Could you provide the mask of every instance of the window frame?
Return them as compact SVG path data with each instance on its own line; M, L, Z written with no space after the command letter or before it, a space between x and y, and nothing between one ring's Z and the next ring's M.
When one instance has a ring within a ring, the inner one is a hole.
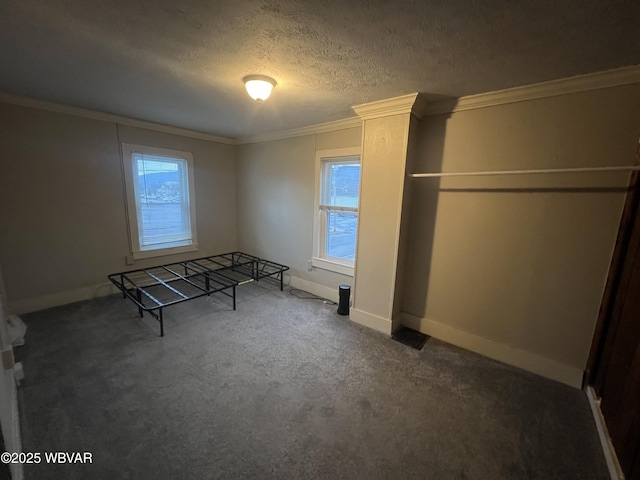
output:
M316 151L314 213L313 236L313 254L310 266L353 277L354 273L355 259L351 261L326 255L325 249L327 218L327 211L345 211L354 212L358 218L358 229L359 227L359 212L360 194L358 198L358 207L328 207L321 204L321 199L324 165L331 162L345 162L361 164L361 151L360 147L345 148ZM357 255L357 239L356 241L356 257Z
M196 220L193 159L192 153L188 152L156 147L126 143L122 143L122 158L125 186L126 208L127 212L130 252L134 260L198 251ZM134 176L135 167L133 160L133 154L142 154L181 160L186 163L188 196L188 202L191 236L191 243L187 245L146 249L140 245L138 214L139 205L135 194L136 190Z

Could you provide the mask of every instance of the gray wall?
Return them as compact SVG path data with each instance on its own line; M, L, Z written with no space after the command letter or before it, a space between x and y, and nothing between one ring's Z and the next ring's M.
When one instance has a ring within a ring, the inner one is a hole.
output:
M0 222L2 229L0 240L0 260L5 278L10 308L18 312L93 296L105 282L107 274L155 263L153 259L136 262L134 266L126 265L124 259L129 252L120 152L116 124L53 112L0 103ZM190 151L194 158L198 241L200 246L199 255L218 253L235 249L237 245L236 224L234 146L120 125L120 141ZM188 256L171 256L177 260Z
M538 373L560 366L573 367L578 375L585 367L629 179L629 173L591 174L414 179L409 252L406 268L403 308L414 327L483 353L508 361L521 354L521 365L537 358L551 360ZM640 86L633 85L508 104L423 119L416 172L501 170L624 165L633 165L640 132Z
M290 266L290 273L292 277L337 291L337 286L341 284L352 285L353 278L316 268L308 272L307 265L313 254L313 229L315 174L315 154L317 150L353 147L361 145L361 128L352 128L339 131L237 146L237 170L238 228L240 249Z

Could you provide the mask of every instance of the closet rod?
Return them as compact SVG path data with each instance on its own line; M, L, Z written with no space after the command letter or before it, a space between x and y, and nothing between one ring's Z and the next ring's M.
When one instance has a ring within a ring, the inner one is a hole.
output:
M614 171L640 171L640 164L633 166L592 167L576 168L547 169L529 170L516 170L494 171L460 172L423 173L408 174L409 177L418 178L441 177L468 176L484 176L507 175L519 175L542 174L567 173L611 172Z

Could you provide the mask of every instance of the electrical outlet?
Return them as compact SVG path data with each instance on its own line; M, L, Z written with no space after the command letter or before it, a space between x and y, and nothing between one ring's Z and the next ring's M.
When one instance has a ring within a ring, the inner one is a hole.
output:
M308 271L312 271L313 269L312 260L308 260L307 265L307 269Z
M128 255L126 256L125 257L125 263L128 265L132 265L134 264L134 260L133 256Z

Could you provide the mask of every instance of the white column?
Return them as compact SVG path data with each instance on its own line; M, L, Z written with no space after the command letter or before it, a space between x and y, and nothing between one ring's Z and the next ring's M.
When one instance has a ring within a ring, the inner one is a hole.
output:
M410 131L416 124L424 107L417 93L396 98L352 107L363 120L363 135L361 161L361 179L359 213L354 285L354 300L350 315L351 320L388 334L392 333L399 325L401 313L403 252L404 239L406 235L409 198L408 192L407 167L410 157Z

